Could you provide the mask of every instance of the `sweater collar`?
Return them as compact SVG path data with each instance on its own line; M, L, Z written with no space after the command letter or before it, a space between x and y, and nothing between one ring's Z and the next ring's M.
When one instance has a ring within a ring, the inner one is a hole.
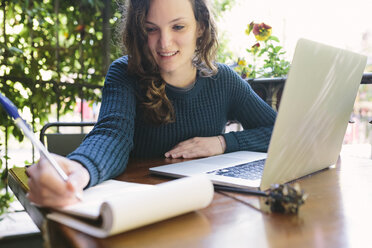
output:
M166 84L166 93L169 98L188 98L196 96L197 94L201 89L205 83L206 78L197 75L195 82L191 85L185 88L181 88Z

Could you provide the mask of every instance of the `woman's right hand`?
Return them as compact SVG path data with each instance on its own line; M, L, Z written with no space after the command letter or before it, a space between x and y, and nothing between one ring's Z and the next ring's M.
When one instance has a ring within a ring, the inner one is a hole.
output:
M60 166L68 176L68 180L64 181L45 157L41 157L37 164L35 164L26 169L26 173L28 177L28 185L30 189L27 196L30 201L40 206L53 207L60 207L72 204L78 202L75 194L81 194L84 188L89 182L90 178L89 173L84 166L77 162L61 156L53 154L54 157Z

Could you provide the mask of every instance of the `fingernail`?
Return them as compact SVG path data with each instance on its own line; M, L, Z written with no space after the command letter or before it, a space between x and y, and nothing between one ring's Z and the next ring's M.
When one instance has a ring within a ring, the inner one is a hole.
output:
M165 157L169 158L167 157L169 157L169 153L165 153Z

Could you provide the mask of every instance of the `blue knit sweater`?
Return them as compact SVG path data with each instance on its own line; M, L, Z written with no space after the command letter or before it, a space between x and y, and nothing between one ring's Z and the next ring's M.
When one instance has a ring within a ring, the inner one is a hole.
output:
M212 77L197 77L194 87L186 92L178 91L171 87L166 87L166 94L174 106L176 122L158 126L152 125L144 121L144 114L138 106L136 95L140 93L136 78L127 74L127 57L125 56L113 62L107 74L103 90L102 102L98 120L94 128L86 137L82 144L67 157L82 164L88 169L91 178L88 186L92 186L103 181L114 177L120 174L125 170L129 157L164 157L164 153L180 142L195 137L205 137L223 135L226 141L226 153L240 150L267 151L276 115L275 111L256 95L249 85L227 66L218 64L218 73ZM245 130L237 132L224 133L225 124L231 119L241 123Z

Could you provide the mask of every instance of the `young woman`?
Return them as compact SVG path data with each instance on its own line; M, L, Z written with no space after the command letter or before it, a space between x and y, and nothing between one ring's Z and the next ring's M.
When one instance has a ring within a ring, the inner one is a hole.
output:
M240 150L267 151L276 113L253 92L249 85L227 66L214 63L214 57L217 46L216 28L210 11L205 0L129 0L123 26L123 42L128 55L113 62L106 77L99 118L94 128L87 136L79 148L72 153L67 158L56 156L57 160L69 176L68 183L63 182L45 159L41 158L37 166L31 166L27 171L30 186L29 199L38 204L46 206L58 206L70 204L76 201L74 193L123 173L130 157L145 157L192 158L210 156ZM224 133L225 124L230 120L238 120L242 125L245 131Z

